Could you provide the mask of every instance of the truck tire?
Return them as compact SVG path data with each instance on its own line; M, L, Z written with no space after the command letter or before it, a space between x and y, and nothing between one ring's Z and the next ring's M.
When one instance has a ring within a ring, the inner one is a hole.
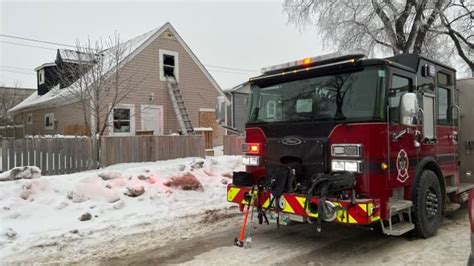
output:
M414 214L415 230L418 236L424 238L428 238L435 235L442 221L443 215L443 196L441 192L441 188L436 174L432 171L428 170L424 170L421 174L419 181L416 185L414 192Z

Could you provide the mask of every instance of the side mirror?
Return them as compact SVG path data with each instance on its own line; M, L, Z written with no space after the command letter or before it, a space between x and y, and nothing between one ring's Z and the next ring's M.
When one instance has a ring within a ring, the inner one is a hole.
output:
M400 100L400 105L399 109L400 113L400 121L402 125L408 126L412 126L417 124L418 110L419 109L418 104L417 95L414 93L407 93L403 94Z
M219 96L217 97L216 110L216 120L217 124L221 125L225 125L226 117L226 101L225 96Z

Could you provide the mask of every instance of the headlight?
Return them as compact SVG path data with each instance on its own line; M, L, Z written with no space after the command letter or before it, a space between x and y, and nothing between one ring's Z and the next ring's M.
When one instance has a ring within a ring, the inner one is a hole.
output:
M332 160L331 167L334 172L342 171L355 172L360 173L362 170L362 161L350 160Z
M361 157L362 155L362 145L360 144L333 144L331 147L331 152L332 156L337 157Z
M242 158L242 162L244 165L253 166L259 166L260 162L259 159L261 158L257 156L243 156Z

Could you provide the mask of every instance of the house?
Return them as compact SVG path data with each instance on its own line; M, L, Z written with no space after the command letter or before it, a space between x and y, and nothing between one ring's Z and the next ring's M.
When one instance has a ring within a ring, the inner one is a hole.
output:
M250 87L249 82L245 82L230 89L224 91L225 96L218 96L218 105L221 109L220 113L226 117L218 117L219 124L225 128L230 129L231 132L241 134L244 132L248 116L247 108L248 100L250 92Z
M109 115L110 124L107 128L106 135L115 136L130 136L146 132L151 132L156 135L169 134L183 131L183 121L186 126L192 126L191 131L195 128L213 128L214 144L220 144L223 130L216 127L215 110L215 100L218 95L224 95L221 89L204 66L170 23L123 43L130 48L119 66L125 72L134 72L140 81L136 87L125 96ZM55 61L37 67L38 91L10 110L17 124L24 124L26 134L36 135L53 134L75 135L87 132L85 125L86 118L90 112L85 112L77 100L68 99L67 88L71 88L79 78L101 60L107 60L100 51L96 54L67 50L58 50ZM174 89L170 87L169 76L175 80ZM109 76L105 73L106 82Z
M11 115L8 114L8 110L18 104L31 95L36 91L31 88L9 87L0 87L0 136L9 137L17 136L23 134L23 130L22 125L15 126Z

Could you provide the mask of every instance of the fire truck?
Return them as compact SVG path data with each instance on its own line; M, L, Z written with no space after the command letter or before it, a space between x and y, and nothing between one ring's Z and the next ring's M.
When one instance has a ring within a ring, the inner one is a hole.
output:
M455 211L467 199L468 191L474 187L474 85L473 80L467 80L463 86L457 86L456 69L417 54L406 54L380 59L370 59L360 52L332 54L308 58L262 69L262 75L249 79L250 91L242 161L246 166L245 171L233 173L233 182L227 186L227 201L238 204L245 215L241 236L235 240L237 245L243 244L248 214L255 211L260 224L275 221L278 225L296 222L314 224L319 232L327 222L361 226L380 226L384 234L398 236L411 231L425 239L436 234L445 213Z
M471 190L469 193L468 208L468 212L470 221L471 237L471 252L470 256L468 260L468 266L473 266L474 264L474 190Z

